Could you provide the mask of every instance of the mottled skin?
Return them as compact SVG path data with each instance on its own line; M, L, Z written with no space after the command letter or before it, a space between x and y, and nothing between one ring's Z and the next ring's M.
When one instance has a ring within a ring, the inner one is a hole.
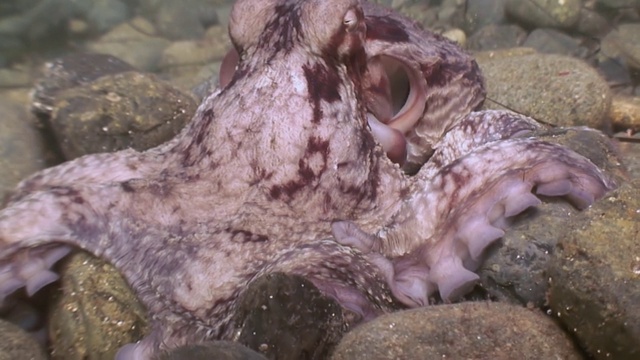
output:
M159 350L216 338L230 338L235 300L251 280L263 274L278 271L302 275L365 320L391 309L395 299L407 306L422 306L436 290L445 300L453 300L474 285L482 250L504 233L508 218L539 202L531 191L552 196L566 196L584 208L614 185L588 160L565 148L521 136L539 126L528 118L505 112L472 113L485 96L477 64L453 44L423 30L399 15L357 0L239 0L230 17L230 35L238 55L237 70L223 82L224 87L204 100L190 124L171 142L142 153L130 150L110 154L90 155L41 172L22 182L0 216L0 299L24 285L31 294L57 277L48 269L75 245L109 261L123 274L150 313L153 330L142 342L122 348L119 359L146 359ZM410 82L409 105L398 113L390 94L391 68L404 70ZM407 171L416 171L428 158L428 162L412 177L386 156L372 134L377 138L385 147Z

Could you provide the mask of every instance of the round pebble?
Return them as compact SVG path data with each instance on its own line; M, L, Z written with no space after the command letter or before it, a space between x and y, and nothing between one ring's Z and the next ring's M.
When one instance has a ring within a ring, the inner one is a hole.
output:
M595 128L608 128L607 117L611 104L611 92L608 85L594 69L581 60L565 56L533 53L529 55L517 56L494 56L486 55L478 57L479 64L485 76L487 92L487 99L484 105L485 109L508 109L531 117L544 123L560 126L587 126Z
M554 313L595 359L632 359L640 357L640 313L637 308L640 303L640 178L628 183L624 184L579 216L583 219L559 243L550 266L549 274L551 285L549 295L550 304Z
M502 303L480 302L468 302L458 304L434 306L399 312L382 316L347 333L333 353L332 360L352 360L361 359L376 360L399 359L571 359L578 360L582 358L570 339L552 319L539 311Z

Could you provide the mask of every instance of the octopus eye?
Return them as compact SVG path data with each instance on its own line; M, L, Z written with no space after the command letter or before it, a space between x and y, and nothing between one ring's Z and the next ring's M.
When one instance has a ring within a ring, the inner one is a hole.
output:
M349 9L346 13L343 19L343 23L346 28L347 31L352 31L356 29L358 25L358 15L355 9Z

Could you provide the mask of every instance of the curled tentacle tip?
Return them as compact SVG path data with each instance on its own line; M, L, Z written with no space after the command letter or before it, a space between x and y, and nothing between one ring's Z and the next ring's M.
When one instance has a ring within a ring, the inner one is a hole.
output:
M140 344L140 342L134 343L127 344L120 348L116 354L115 360L148 360L148 357L144 349Z
M405 137L402 132L387 125L381 122L370 113L367 118L372 133L375 139L378 141L385 151L390 160L401 165L406 161L407 155L407 142Z
M39 272L27 280L26 285L27 296L32 296L38 291L47 285L56 281L59 279L59 275L49 270L44 269Z

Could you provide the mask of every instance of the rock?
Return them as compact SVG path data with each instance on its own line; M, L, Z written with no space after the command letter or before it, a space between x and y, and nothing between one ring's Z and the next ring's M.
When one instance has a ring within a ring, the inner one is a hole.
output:
M214 24L218 23L217 15L215 6L211 2L207 2L200 0L184 0L179 2L171 1L161 1L155 12L154 22L159 32L166 38L176 40L197 39L203 36L206 28Z
M581 219L578 210L564 200L548 199L544 203L521 214L512 219L512 225L502 239L488 249L486 259L478 271L481 281L481 285L491 296L500 300L529 306L542 307L547 305L548 281L548 269L558 243L577 220ZM553 129L547 132L543 131L534 135L538 138L568 147L589 159L621 183L626 179L626 172L619 159L617 151L607 136L597 131L574 128L572 129Z
M52 359L77 360L113 359L118 349L125 344L137 341L146 333L146 312L119 273L110 265L99 259L85 253L74 253L64 260L61 266L61 292L53 302L51 309L49 334L51 339Z
M624 130L630 129L634 131L640 131L640 97L620 96L613 96L610 115L613 125L617 128Z
M27 50L27 46L23 40L16 34L0 34L0 67L4 67L8 65L21 57ZM0 21L0 26L2 25Z
M217 341L198 345L190 345L175 349L168 353L162 356L159 360L208 360L212 359L219 360L266 360L267 358L252 350L236 342L224 341Z
M120 0L94 0L88 1L86 0L82 2L89 6L87 6L83 16L93 33L100 34L108 30L114 26L123 22L130 18L132 10L127 6L126 1L124 2Z
M203 71L203 69L214 68L214 73L218 73L219 65L226 54L232 47L232 45L227 34L227 29L220 26L213 26L207 30L204 40L187 40L174 42L164 50L158 65L161 70L162 75L168 78L172 84L182 89L189 90L208 79L212 73Z
M3 320L0 320L0 337L2 340L0 343L0 360L14 360L18 359L41 360L46 360L47 358L42 348L33 337L17 326Z
M526 38L528 32L516 25L488 25L475 32L469 39L469 44L468 49L476 51L491 50L516 47L521 45Z
M28 43L37 43L43 40L52 38L52 34L59 38L66 36L63 24L77 11L78 7L73 1L63 0L40 0L23 9L14 15L0 19L0 33L5 34L18 35L20 39Z
M614 8L631 8L640 6L640 0L597 0L596 2L601 4L604 6Z
M463 30L469 34L473 34L480 29L489 25L499 25L506 22L505 5L506 0L476 0L474 1L470 1L465 4L462 26Z
M637 308L640 303L640 180L636 179L630 183L625 184L595 204L581 215L582 221L559 242L558 250L553 256L549 272L551 284L549 299L552 310L563 324L571 331L585 349L596 359L631 359L640 357L640 313Z
M66 159L72 159L86 154L115 151L131 147L137 150L144 150L162 144L175 136L191 118L197 106L193 98L154 76L133 72L127 72L102 77L90 83L62 91L56 98L51 119L51 126Z
M19 88L30 88L33 81L31 70L27 67L14 66L13 68L0 68L0 89Z
M341 307L332 299L324 295L310 282L298 276L293 276L281 273L276 273L263 276L252 282L239 301L234 318L238 335L233 339L263 354L270 359L288 360L309 359L324 359L338 341L346 328L346 324Z
M506 13L521 22L539 28L546 27L561 28L565 29L570 28L578 21L582 4L582 0L530 0L526 1L518 0L506 0Z
M80 53L74 53L56 59L44 65L42 77L36 82L34 91L32 95L32 110L41 115L48 118L51 114L56 96L62 91L76 86L88 84L100 77L135 70L131 65L113 56L104 54Z
M554 29L534 29L527 37L522 46L534 48L540 53L569 55L581 58L587 55L588 50L580 45L579 41L564 33Z
M621 24L605 36L601 43L601 52L608 57L621 57L628 66L633 69L640 69L640 41L637 35L640 31L640 23L633 23L629 24Z
M460 29L454 28L446 31L442 33L442 36L450 40L458 43L461 47L465 47L466 41L466 34Z
M611 106L611 92L607 84L594 69L582 61L574 58L559 55L537 54L518 56L497 56L493 52L494 56L481 55L476 58L485 76L488 95L484 105L485 109L509 109L526 115L545 123L561 126L587 126L595 128L608 128L609 124L605 120Z
M47 166L43 142L38 130L24 107L15 103L0 99L0 141L0 202L23 178Z
M614 92L614 94L631 93L633 92L633 84L634 80L632 78L630 69L626 65L624 61L620 58L610 58L603 55L599 54L596 67L598 72L602 75ZM626 92L625 89L629 89Z
M606 17L598 12L585 6L583 6L580 11L579 21L576 25L576 32L579 34L583 34L591 36L597 39L601 39L610 31L612 27Z
M433 306L398 312L382 316L356 328L346 334L332 355L331 360L365 359L369 360L398 359L549 359L582 359L569 338L556 324L551 318L538 311L502 303L480 302L467 302L458 304Z
M144 15L148 19L153 22L160 35L171 40L180 40L197 39L202 37L206 28L220 23L219 8L226 7L233 3L227 0L185 0L178 2L170 0L139 0L139 13Z
M121 59L142 71L153 71L157 70L157 64L162 52L170 43L170 41L156 36L156 31L152 24L146 20L138 17L113 28L98 40L87 45L89 51L97 53L108 54Z
M620 141L617 145L625 164L628 169L631 178L640 178L640 134L636 134L636 135L630 138L636 141L635 142L629 141Z

